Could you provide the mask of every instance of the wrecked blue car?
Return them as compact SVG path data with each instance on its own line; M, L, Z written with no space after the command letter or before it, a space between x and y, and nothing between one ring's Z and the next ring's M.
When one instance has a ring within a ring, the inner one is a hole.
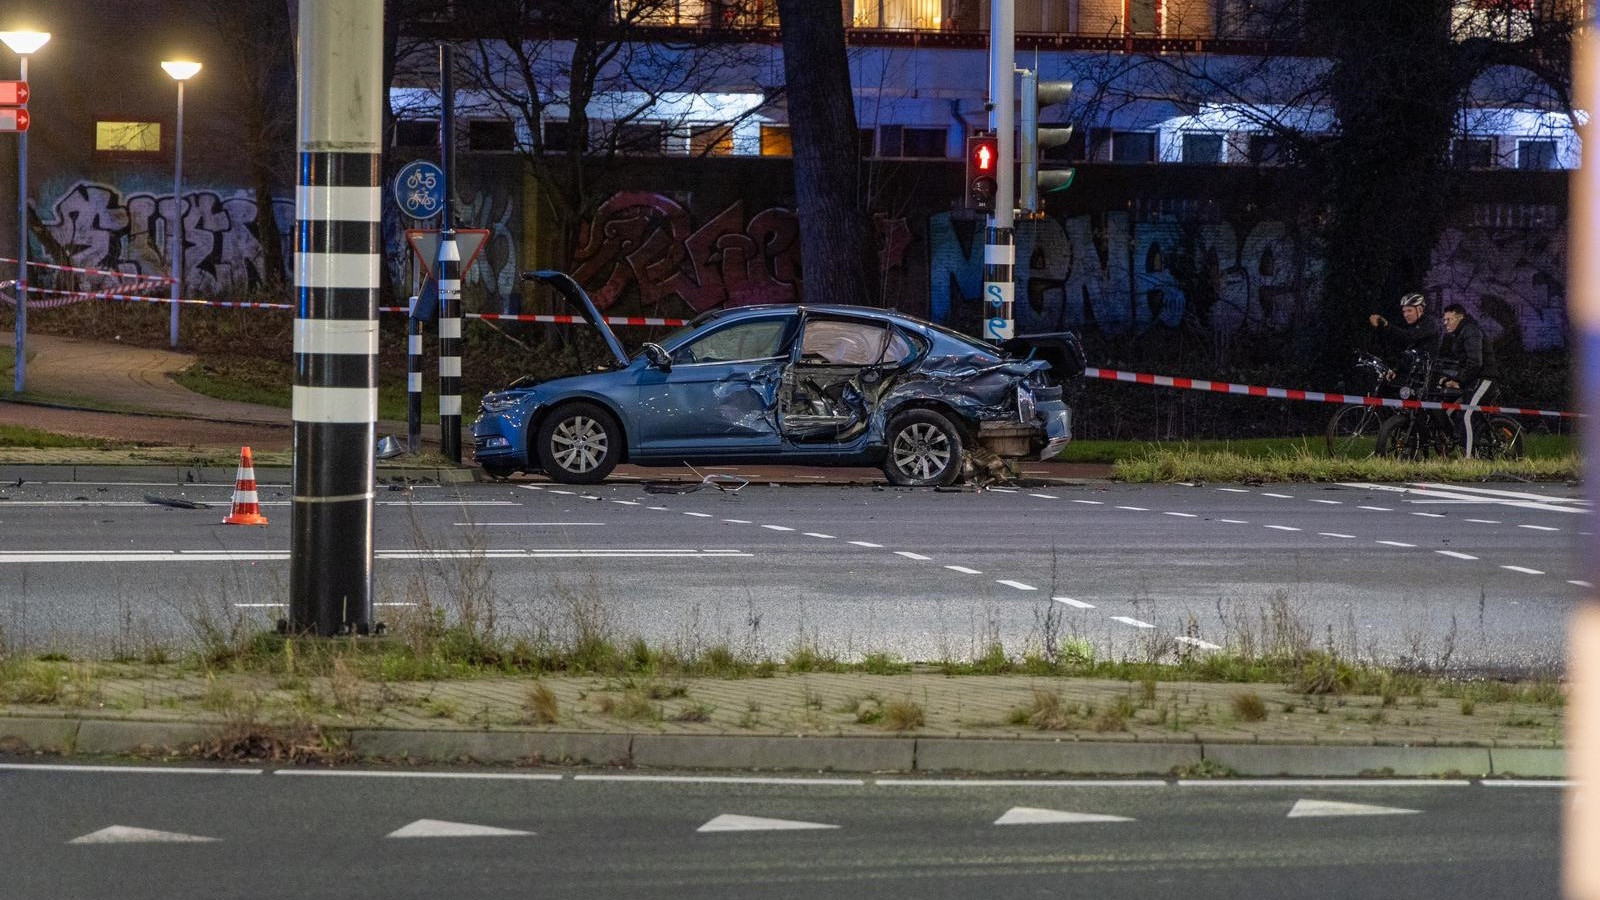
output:
M891 483L912 486L946 485L959 479L975 454L1003 458L1050 458L1070 440L1070 412L1062 398L1062 381L1081 376L1084 361L1075 335L1066 333L1022 337L1001 349L913 317L879 309L844 306L756 306L711 311L629 356L580 286L564 273L544 271L523 276L548 286L575 307L600 334L614 357L597 371L533 384L520 381L485 396L472 429L476 460L491 476L543 472L558 483L599 483L621 462L657 467L705 463L881 466Z

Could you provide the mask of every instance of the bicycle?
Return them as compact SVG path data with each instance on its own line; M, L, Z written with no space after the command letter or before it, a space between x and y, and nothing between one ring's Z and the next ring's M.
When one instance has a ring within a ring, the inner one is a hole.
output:
M1386 407L1348 404L1339 408L1328 421L1325 431L1328 454L1333 457L1366 456L1373 452L1377 433L1383 421L1390 416ZM1345 380L1366 396L1385 396L1385 386L1393 380L1393 373L1385 360L1374 354L1358 351L1354 353L1351 375Z
M1376 447L1377 455L1419 460L1432 456L1445 457L1461 455L1464 451L1455 420L1444 410L1402 409L1387 418L1377 430ZM1478 413L1486 423L1482 429L1474 428L1474 457L1484 459L1520 459L1525 453L1524 429L1517 420L1508 416ZM1434 383L1432 361L1419 353L1420 359L1411 359L1405 383L1400 392L1402 399L1440 399L1439 393L1429 387Z

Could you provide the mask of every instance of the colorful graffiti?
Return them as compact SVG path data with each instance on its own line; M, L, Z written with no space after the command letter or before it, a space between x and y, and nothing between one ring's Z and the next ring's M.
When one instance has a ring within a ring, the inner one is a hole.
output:
M597 306L603 310L617 304L628 290L635 289L642 309L670 309L674 299L696 312L716 307L797 302L800 252L797 220L791 210L771 207L747 218L743 202L735 202L694 229L688 210L670 198L654 193L629 192L616 194L603 204L584 228L575 260L574 278L588 287Z
M47 233L65 258L51 261L74 266L142 274L168 273L173 197L145 193L122 194L116 187L93 182L80 182L65 192L53 203L50 220L40 216ZM246 291L261 283L264 261L257 235L258 211L253 197L242 193L227 197L211 191L196 191L185 195L182 215L186 282L192 295L209 296ZM275 200L273 213L274 225L286 236L295 214L292 200Z

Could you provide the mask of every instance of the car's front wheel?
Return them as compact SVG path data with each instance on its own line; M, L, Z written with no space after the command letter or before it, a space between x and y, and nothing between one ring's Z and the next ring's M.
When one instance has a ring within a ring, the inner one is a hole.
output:
M622 453L622 431L610 413L596 404L580 402L561 407L545 418L540 426L537 437L537 451L542 468L555 481L571 484L591 484L600 482L613 470Z
M884 472L892 484L903 486L931 486L948 485L957 479L961 470L963 445L961 433L947 417L931 410L918 409L902 413L891 419L886 433L887 453L883 466Z

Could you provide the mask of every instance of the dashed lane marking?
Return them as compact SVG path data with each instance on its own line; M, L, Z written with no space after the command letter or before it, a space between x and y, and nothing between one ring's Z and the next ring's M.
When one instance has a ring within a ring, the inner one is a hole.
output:
M1309 502L1327 505L1343 505L1343 501L1331 500L1327 499L1309 498Z
M866 541L853 540L846 542L852 545L872 549L881 549L884 545Z
M1387 540L1378 540L1374 542L1383 545L1404 548L1414 548L1418 545L1404 542Z
M919 561L930 561L931 557L909 551L894 551L895 554L908 559Z
M1148 508L1133 506L1122 506L1120 505L1115 507L1117 509L1131 511L1149 511Z
M1091 505L1104 505L1103 501L1079 499L1073 499L1072 502L1080 504Z
M1059 499L1057 496L1053 495L1037 493L1032 493L1028 495L1031 497L1043 499Z
M1154 625L1131 617L1123 616L1113 616L1110 620L1121 622L1130 626L1143 629L1154 629Z
M508 522L456 522L452 525L459 527L506 527L513 526L534 527L557 526L603 526L607 523L599 522Z
M1072 607L1082 609L1095 609L1095 605L1068 597L1057 596L1052 598L1054 602L1059 602Z
M1436 554L1463 560L1477 560L1479 557L1465 553L1449 550L1435 550Z
M1002 579L995 582L1021 591L1037 591L1036 587L1025 583L1013 580Z
M1421 512L1414 511L1409 513L1414 516L1434 518L1444 518L1446 515L1437 513Z
M1242 520L1227 519L1225 518L1215 520L1221 523L1232 524L1238 524L1245 525L1250 524L1249 522Z
M754 524L749 520L745 520L728 518L721 520L726 523L735 524Z
M684 515L693 517L704 518L713 518L713 515L700 512L685 512Z
M792 532L797 529L785 526L768 524L764 524L760 526L765 529L782 532Z
M1363 510L1374 511L1381 511L1385 512L1394 511L1390 508L1388 508L1366 505L1360 505L1356 508Z
M836 539L835 536L829 534L813 532L804 532L804 536L828 540Z
M955 565L945 565L944 568L964 574L974 575L983 574L982 571L963 566Z
M611 502L622 505L638 506L643 505L636 501L622 500L612 500Z
M1208 642L1201 639L1185 635L1174 636L1174 641L1203 649L1214 650L1220 650L1222 647L1213 643Z
M1568 580L1567 583L1576 586L1583 588L1591 588L1594 586L1589 582L1584 580L1574 579L1572 580Z
M1491 520L1483 519L1469 518L1464 520L1465 522L1481 524L1501 524L1500 520Z
M1269 524L1263 526L1264 528L1289 532L1298 532L1303 530L1297 527Z
M1246 494L1251 493L1248 489L1223 487L1221 488L1217 488L1218 491L1225 492Z
M1175 517L1190 518L1197 518L1199 517L1195 514L1180 512L1167 511L1162 514Z
M1262 496L1280 499L1294 499L1293 495L1287 495L1276 493L1262 492L1261 496Z
M1515 527L1526 529L1548 532L1557 532L1561 530L1559 527L1530 524L1520 524Z
M1544 571L1515 565L1501 565L1500 568L1520 573L1532 575L1541 575L1546 574Z
M1356 536L1348 534L1325 532L1318 532L1320 536L1343 539L1354 539Z

